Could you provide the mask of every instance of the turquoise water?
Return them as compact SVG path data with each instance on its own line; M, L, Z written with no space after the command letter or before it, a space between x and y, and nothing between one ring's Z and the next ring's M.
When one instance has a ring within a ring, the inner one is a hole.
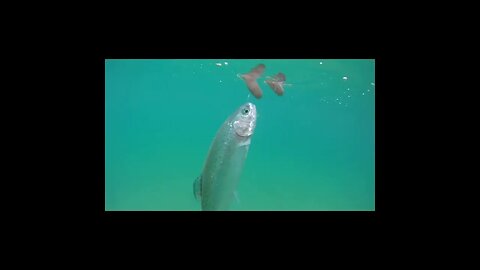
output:
M223 121L247 100L257 106L258 120L238 189L239 202L233 204L231 210L375 210L375 63L374 59L356 60L313 59L305 60L244 59L160 60L107 60L105 62L105 210L200 210L200 205L194 198L192 188L193 181L201 172L210 144ZM243 81L235 75L247 72L260 62L266 65L264 76L258 80L264 96L259 100L252 96ZM263 81L265 76L272 76L281 71L287 78L284 96L277 96Z

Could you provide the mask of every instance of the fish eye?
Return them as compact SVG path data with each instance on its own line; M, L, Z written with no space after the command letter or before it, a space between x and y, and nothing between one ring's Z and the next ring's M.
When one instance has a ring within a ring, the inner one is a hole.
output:
M244 110L243 108L242 114L246 115L247 113L248 115L249 110L245 108Z

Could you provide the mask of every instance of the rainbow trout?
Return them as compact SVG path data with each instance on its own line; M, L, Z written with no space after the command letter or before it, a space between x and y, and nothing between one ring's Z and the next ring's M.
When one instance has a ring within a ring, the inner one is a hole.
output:
M251 103L247 103L239 107L230 117L228 117L218 131L211 146L201 174L194 182L193 186L195 198L201 202L201 209L204 211L221 210L227 210L236 195L236 189L247 155L256 124L257 113L255 105Z

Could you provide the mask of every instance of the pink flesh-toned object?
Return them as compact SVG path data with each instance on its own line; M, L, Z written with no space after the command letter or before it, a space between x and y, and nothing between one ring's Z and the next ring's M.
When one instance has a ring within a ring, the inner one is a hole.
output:
M281 72L280 72L272 78L268 79L266 82L278 96L282 96L284 93L283 85L286 80L286 76Z
M246 83L247 87L252 94L258 99L260 99L261 98L263 94L255 78L253 77L249 74L245 74L241 76L244 80Z
M265 65L263 64L259 64L251 70L248 74L250 74L256 78L259 78L263 73L265 69Z
M278 96L282 96L284 93L284 89L282 84L280 83L276 83L278 84L275 84L274 90L275 92Z
M283 73L279 72L275 77L275 80L278 82L284 82L286 81L286 77Z
M284 94L283 83L284 82L278 82L271 80L267 80L266 82L270 87L278 96L282 96Z
M247 87L252 94L258 99L260 99L263 95L263 93L258 84L256 80L262 75L265 69L265 65L263 64L258 64L257 66L252 69L249 73L243 74L242 73L241 77L246 83Z

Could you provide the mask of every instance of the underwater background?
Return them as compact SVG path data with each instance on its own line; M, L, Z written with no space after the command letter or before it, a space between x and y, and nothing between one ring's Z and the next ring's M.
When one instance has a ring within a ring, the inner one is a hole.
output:
M105 59L105 210L136 210L200 211L200 203L193 198L193 182L201 173L208 151L217 131L228 116L247 101L256 104L258 116L257 123L238 188L239 201L232 204L231 210L272 211L292 210L299 211L375 210L375 59L173 59L137 60ZM265 73L258 81L264 96L259 100L251 95L244 82L237 74L246 73L259 63L266 64ZM287 77L284 96L278 96L264 82L266 76L272 76L282 71Z

